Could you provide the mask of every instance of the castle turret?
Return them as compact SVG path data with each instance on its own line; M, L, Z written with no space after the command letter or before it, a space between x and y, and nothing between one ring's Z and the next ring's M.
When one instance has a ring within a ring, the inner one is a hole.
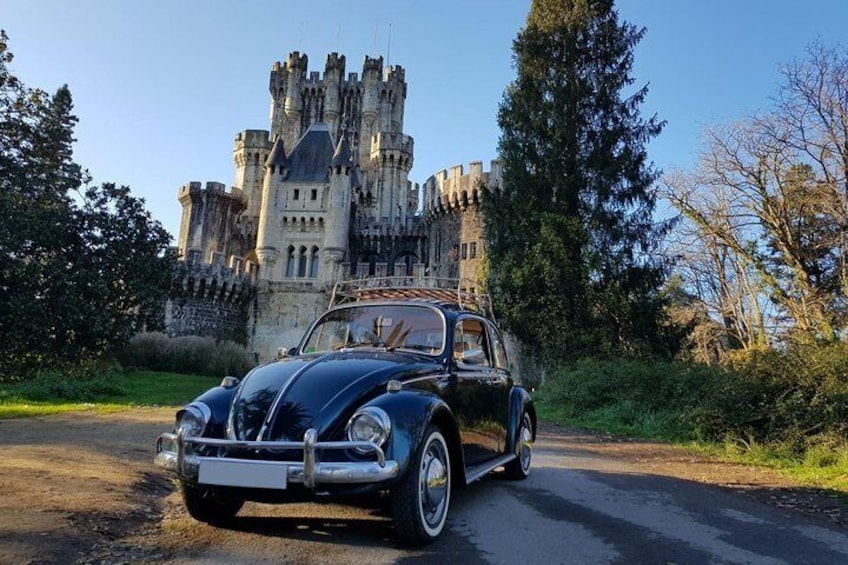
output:
M178 199L183 209L178 245L179 253L185 258L196 262L211 263L218 257L224 258L232 252L230 248L234 233L236 220L245 207L246 200L241 190L234 188L231 192L227 192L224 184L216 182L207 182L203 189L200 182L192 182L180 187L178 195Z
M281 226L275 213L276 207L275 205L277 194L288 173L288 166L282 137L278 137L264 165L265 171L262 193L262 213L259 221L256 252L258 260L264 272L263 278L272 279L280 252L277 246L281 238Z
M324 108L323 117L333 135L339 137L341 96L342 83L345 72L345 56L334 52L328 55L326 61L324 79Z
M376 172L374 197L376 208L374 212L376 217L390 225L406 226L407 218L415 214L415 209L410 207L411 203L407 193L409 189L408 174L413 164L413 141L412 137L399 133L382 132L375 134L372 138L371 151L371 165Z
M388 130L394 132L403 132L403 126L404 110L407 87L405 80L405 72L402 66L395 66L389 68L387 80L388 85L388 89L391 94L391 101L390 126Z
M372 136L379 131L380 105L383 57L373 58L366 56L363 65L362 90L363 94L361 112L361 121L360 140L361 138L360 166L366 165L368 158L368 143Z
M325 282L329 283L338 279L340 274L346 251L350 226L351 190L354 174L354 167L347 138L343 134L336 148L328 171L329 191L325 239L323 254L324 261L323 278Z
M305 54L301 56L296 50L289 55L285 68L287 72L286 94L284 106L285 112L285 120L282 135L288 145L293 146L302 133L301 124L302 107L301 102L301 84L305 80L308 66L308 58Z
M264 177L264 166L272 146L269 140L269 132L265 130L246 130L236 135L234 143L233 160L236 166L234 186L241 189L247 199L247 208L243 220L258 221L262 195L262 188Z

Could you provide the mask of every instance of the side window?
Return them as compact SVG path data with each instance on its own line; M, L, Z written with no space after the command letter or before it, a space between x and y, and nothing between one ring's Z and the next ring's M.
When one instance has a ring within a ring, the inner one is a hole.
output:
M502 338L496 329L492 326L490 326L490 333L495 362L495 366L499 369L509 371L508 359Z
M490 351L484 324L480 320L469 318L464 318L459 321L456 326L454 340L454 358L462 364L486 367L492 367Z

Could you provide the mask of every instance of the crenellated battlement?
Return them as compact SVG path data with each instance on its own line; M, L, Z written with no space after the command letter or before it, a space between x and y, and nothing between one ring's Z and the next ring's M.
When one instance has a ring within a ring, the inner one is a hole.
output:
M405 70L402 66L397 65L393 66L390 66L387 71L387 76L386 78L387 82L392 82L394 81L403 83L405 80Z
M236 150L244 148L265 148L270 146L270 132L267 130L248 129L240 132L234 137L234 143Z
M482 161L469 162L467 174L462 165L456 165L447 170L439 171L427 179L424 184L424 216L430 216L440 214L452 210L466 210L468 206L478 204L482 198L482 186L493 188L500 186L502 182L502 169L499 161L493 160L490 165L490 171L484 173Z
M291 52L285 64L278 61L272 64L270 86L272 94L286 88L289 74L295 73L299 79L298 82L301 88L319 87L328 84L346 82L351 85L360 83L359 74L355 72L348 72L345 82L346 57L335 52L327 55L324 72L308 70L308 57L297 52ZM376 78L380 82L405 83L405 69L399 65L392 66L385 69L385 80L383 80L383 56L373 58L366 55L363 63L362 80Z
M371 139L371 153L381 151L398 151L404 154L412 155L414 147L414 140L411 136L397 132L376 132Z
M383 70L383 57L381 56L374 58L366 55L364 59L363 68L363 76L367 75L367 74L376 72L381 74Z
M203 186L201 182L196 181L192 181L181 186L178 191L178 200L185 206L188 202L196 201L205 197L210 197L222 200L227 199L231 200L234 207L239 210L243 209L247 202L247 199L241 189L234 187L228 193L224 183L209 181Z
M220 264L195 262L190 260L176 262L173 280L173 289L181 295L226 303L246 303L252 296L255 289L255 276L256 270L251 265L246 269L235 269Z
M325 74L334 71L339 72L339 76L343 76L345 71L346 61L346 57L336 52L333 52L327 55L325 66Z

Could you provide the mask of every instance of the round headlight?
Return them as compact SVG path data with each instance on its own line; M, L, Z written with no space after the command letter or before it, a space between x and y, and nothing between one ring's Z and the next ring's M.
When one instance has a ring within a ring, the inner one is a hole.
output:
M390 420L386 412L379 408L375 407L365 407L356 412L350 419L347 425L347 433L349 440L353 441L370 442L381 446L385 443L389 436L391 431L391 425Z
M205 431L211 415L211 411L205 405L197 404L192 404L185 407L183 411L178 416L176 427L176 431L186 437L201 437Z

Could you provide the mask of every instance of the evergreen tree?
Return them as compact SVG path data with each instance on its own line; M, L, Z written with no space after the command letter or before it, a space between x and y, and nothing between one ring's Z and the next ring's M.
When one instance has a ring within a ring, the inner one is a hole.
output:
M646 145L665 125L654 117L644 121L638 110L647 93L647 86L627 93L634 80L630 75L634 48L645 32L627 23L620 23L612 0L534 0L525 26L513 44L517 77L507 89L497 117L502 131L499 148L503 169L503 187L489 187L484 204L490 271L489 282L502 322L521 340L554 361L607 353L662 352L668 348L662 333L662 302L658 291L664 279L665 268L652 254L670 226L653 223L656 198L652 186L658 174L647 160Z
M87 176L72 159L73 129L76 124L71 93L64 85L52 97L40 90L26 88L8 69L13 57L8 50L6 33L0 30L0 380L42 368L78 362L99 355L127 339L135 330L150 322L152 312L159 311L171 277L170 258L165 252L171 236L144 210L144 201L130 196L129 189L108 184L97 187L86 186Z

